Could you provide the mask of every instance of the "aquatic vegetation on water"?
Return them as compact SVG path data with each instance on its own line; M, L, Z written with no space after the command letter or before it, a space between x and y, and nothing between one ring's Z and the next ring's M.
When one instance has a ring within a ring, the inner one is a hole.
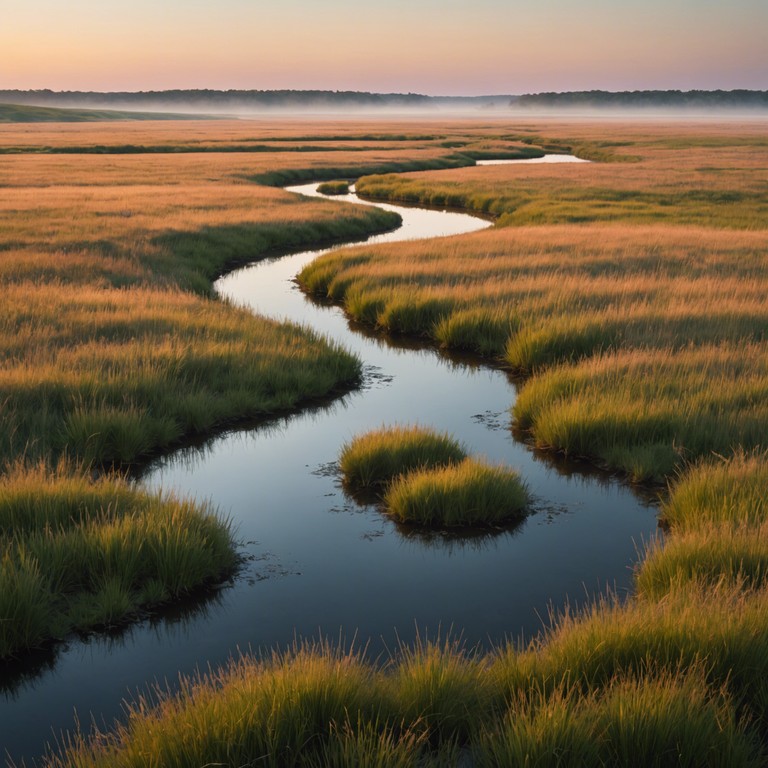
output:
M460 463L438 468L414 470L395 478L383 494L383 503L387 513L399 521L421 525L446 527L498 525L521 516L528 502L528 495L518 473L506 467L489 465L475 459L466 459Z
M381 491L399 475L415 470L439 467L460 462L468 455L459 442L447 434L436 432L426 427L414 426L396 426L365 433L355 438L343 446L339 461L344 480L351 488L377 488Z
M317 188L318 192L325 195L345 195L349 193L350 189L350 181L338 180L340 181L331 181L320 184Z

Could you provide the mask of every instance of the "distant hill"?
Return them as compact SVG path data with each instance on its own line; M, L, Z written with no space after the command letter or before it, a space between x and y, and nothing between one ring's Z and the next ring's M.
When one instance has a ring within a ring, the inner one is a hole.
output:
M698 90L687 91L671 90L654 90L613 92L598 90L591 91L561 92L549 92L523 95L511 100L511 105L517 109L538 108L561 108L650 109L768 109L768 91L742 90L714 90L710 91Z
M0 103L0 123L71 122L87 122L125 120L172 120L199 119L199 116L153 112L142 112L103 110L71 109L33 106L24 104Z

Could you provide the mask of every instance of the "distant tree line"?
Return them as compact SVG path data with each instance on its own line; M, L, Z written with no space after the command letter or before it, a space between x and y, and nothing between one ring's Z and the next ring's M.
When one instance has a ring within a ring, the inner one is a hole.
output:
M223 111L246 108L292 108L310 107L369 108L399 106L412 107L444 106L467 107L486 107L508 105L516 107L691 108L768 108L768 91L746 90L652 90L611 92L603 90L535 93L518 96L458 96L436 97L413 93L379 93L356 91L312 90L247 90L181 89L154 91L101 92L97 91L57 91L42 89L38 90L0 90L0 103L56 107L152 109L207 109Z
M55 91L48 89L35 90L0 90L0 102L55 106L87 106L104 107L112 105L177 105L235 107L252 106L271 107L319 105L360 106L420 105L431 101L429 96L411 93L392 93L386 94L352 91L306 90L238 90L180 89L157 91L116 92L76 91Z
M565 92L548 92L522 95L511 101L513 105L522 107L537 106L577 107L584 106L613 108L641 107L680 108L741 108L745 107L762 108L768 107L768 91L737 89L739 90L693 90L689 91L671 90L644 90L612 92L600 90Z

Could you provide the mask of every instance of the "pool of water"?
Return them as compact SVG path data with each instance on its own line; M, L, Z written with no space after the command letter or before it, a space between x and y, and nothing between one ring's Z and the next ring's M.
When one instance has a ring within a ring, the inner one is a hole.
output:
M121 714L121 701L155 681L176 681L179 674L218 666L243 650L285 647L298 638L332 638L367 646L372 657L420 635L460 634L468 644L487 645L538 633L551 608L580 602L610 587L624 594L629 588L638 545L656 532L655 507L616 480L541 457L512 436L509 409L515 398L515 385L503 371L442 355L422 345L382 338L351 325L340 310L307 300L292 278L321 251L309 251L251 265L219 279L217 289L223 295L262 314L300 321L343 343L365 361L365 379L361 388L326 404L252 428L229 432L162 458L147 469L140 481L150 489L164 488L212 501L234 522L248 564L232 583L119 633L71 641L8 671L0 681L0 744L15 758L35 758L52 735L73 727L76 711L81 723L108 723ZM342 492L335 463L343 443L362 431L394 423L420 423L458 436L473 453L518 468L535 497L531 514L517 527L465 536L430 535L397 526L373 506L361 506ZM367 241L372 243L419 237L456 236L489 226L488 222L464 214L382 205L402 213L403 228ZM314 184L290 189L299 194L316 195Z

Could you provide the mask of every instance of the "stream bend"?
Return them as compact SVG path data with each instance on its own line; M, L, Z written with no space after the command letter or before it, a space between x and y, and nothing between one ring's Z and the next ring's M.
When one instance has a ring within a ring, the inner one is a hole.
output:
M612 584L620 593L631 588L631 571L640 541L651 539L656 528L656 510L617 481L600 474L582 474L542 458L511 436L509 409L515 398L515 387L503 371L446 357L433 349L353 330L340 309L316 304L305 297L293 281L298 270L325 251L309 251L256 263L220 278L216 289L229 299L264 315L301 322L343 344L365 362L364 386L326 405L256 427L216 436L201 447L183 449L157 461L143 479L144 485L209 499L233 520L249 561L243 576L210 598L177 607L158 620L135 624L115 636L99 635L58 648L54 657L24 670L0 689L0 744L16 759L37 757L53 734L74 727L73 709L85 724L91 715L103 723L120 716L122 699L156 680L175 682L179 675L222 664L242 650L287 647L298 637L355 639L374 658L419 633L432 637L452 631L470 644L488 645L537 633L550 608L577 603ZM344 442L360 432L392 423L418 423L454 434L473 452L518 468L535 498L535 511L516 528L468 537L420 534L400 528L372 507L361 507L342 493L334 463ZM414 238L463 234L487 227L489 222L464 214L381 204L403 215L403 228L365 241L371 244ZM316 195L315 184L289 188L289 192Z

